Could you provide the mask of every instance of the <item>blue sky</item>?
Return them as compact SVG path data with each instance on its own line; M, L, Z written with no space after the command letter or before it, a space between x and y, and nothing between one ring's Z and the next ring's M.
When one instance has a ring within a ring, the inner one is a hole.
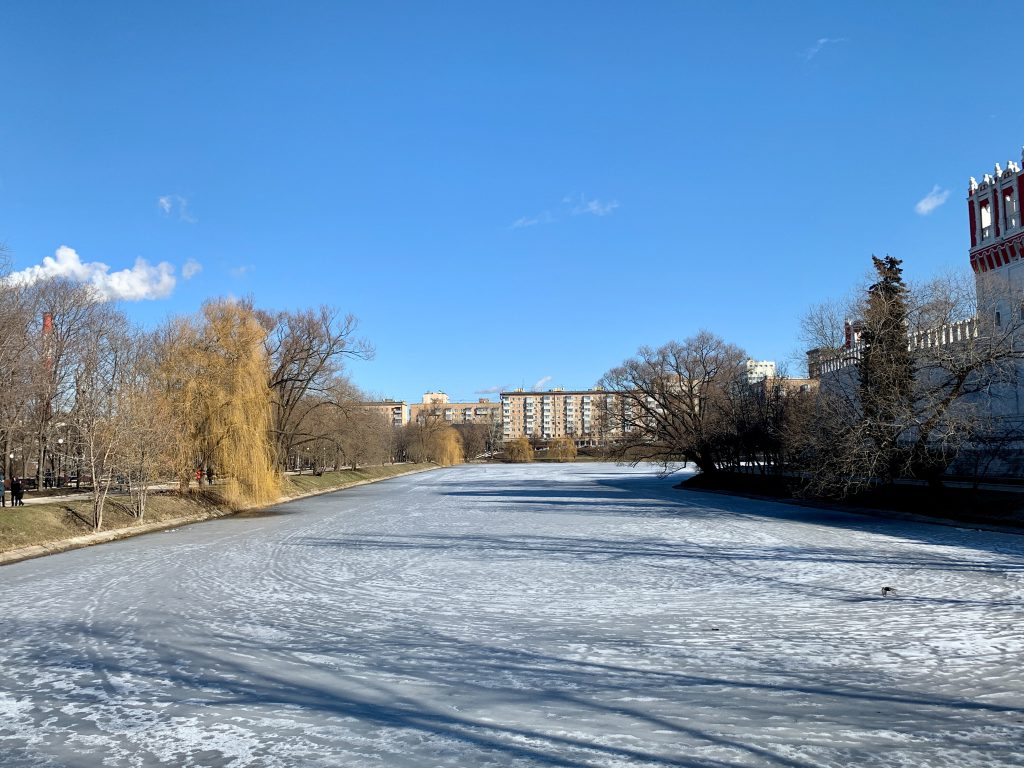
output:
M375 394L413 400L434 388L465 400L502 386L587 387L643 344L655 345L709 328L760 359L788 359L798 350L798 318L813 302L844 294L866 274L872 253L902 257L908 276L919 279L967 263L966 180L1020 155L1024 117L1014 45L1021 21L1013 4L919 3L627 3L35 2L0 2L0 232L19 270L40 266L90 278L108 266L105 286L138 300L123 303L129 314L150 327L170 314L195 311L208 296L251 295L261 307L290 308L327 303L356 314L377 358L351 367L356 383ZM937 203L924 215L917 205L930 196ZM59 265L44 265L64 245Z

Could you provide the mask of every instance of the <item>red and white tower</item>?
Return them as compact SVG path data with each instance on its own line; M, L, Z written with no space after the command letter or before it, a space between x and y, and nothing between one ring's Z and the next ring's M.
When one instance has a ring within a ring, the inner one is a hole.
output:
M971 235L970 264L976 276L979 321L1002 326L1024 319L1024 307L1020 304L1024 292L1024 229L1022 225L1021 202L1024 198L1024 172L1019 164L1009 161L1005 170L997 163L992 174L984 174L981 184L972 176L969 183L968 206ZM1010 312L1020 313L1020 317L1011 317Z

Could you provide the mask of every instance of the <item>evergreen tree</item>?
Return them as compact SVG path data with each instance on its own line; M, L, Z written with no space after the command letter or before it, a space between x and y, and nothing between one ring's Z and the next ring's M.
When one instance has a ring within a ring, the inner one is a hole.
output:
M872 256L878 280L869 287L861 335L863 346L859 367L859 395L864 423L863 433L872 444L870 448L878 453L880 478L884 482L891 482L899 473L902 462L900 442L908 425L913 421L914 403L914 372L912 356L908 346L908 290L902 278L902 261L890 256L881 259Z

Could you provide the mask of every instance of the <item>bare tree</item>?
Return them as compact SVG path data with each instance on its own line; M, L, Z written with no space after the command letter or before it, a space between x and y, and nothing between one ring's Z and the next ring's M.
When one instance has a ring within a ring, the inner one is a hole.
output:
M741 380L747 356L742 350L706 330L680 342L670 342L657 349L642 347L637 354L603 376L599 384L617 395L618 412L604 415L614 423L619 436L612 444L612 455L635 462L643 460L661 462L666 465L678 461L693 461L701 471L710 473L720 469L727 458L724 444L729 428L727 407L729 391Z
M151 487L161 475L174 476L175 444L179 437L174 428L175 423L168 399L162 396L157 384L154 335L134 331L129 335L125 349L124 371L121 381L122 390L119 399L120 419L124 424L117 444L115 461L126 478L135 514L140 520L144 518Z
M22 286L0 279L0 326L3 330L3 338L0 344L0 439L3 451L2 465L4 477L11 478L13 468L11 458L17 448L23 452L27 437L34 433L33 426L36 400L34 393L39 381L39 327L38 294Z
M75 383L75 399L72 414L80 449L92 476L93 502L92 524L95 531L102 527L105 503L118 468L115 458L129 428L127 414L121 402L127 392L126 381L131 375L135 355L124 316L112 307L102 305L90 314L82 347L76 350Z
M963 449L980 440L991 422L990 404L998 402L997 391L1016 387L1016 364L1019 354L1020 317L1005 317L998 323L976 315L975 294L964 280L948 277L915 286L904 286L899 259L875 259L877 280L863 291L862 299L848 309L848 329L843 347L819 364L822 385L812 420L802 427L801 462L814 493L843 496L901 477L923 478L935 485Z
M476 423L471 422L453 425L458 433L463 447L463 452L467 460L474 460L488 451L488 441L493 431L491 423Z
M78 375L85 363L82 358L92 346L103 323L110 315L109 307L91 287L56 278L38 283L28 289L35 296L31 304L40 314L32 334L33 383L30 389L32 399L29 409L32 447L34 451L38 486L42 486L44 466L52 443L54 427L76 408Z
M336 433L332 436L337 445L344 462L353 469L365 464L383 464L391 459L392 451L392 439L390 421L381 413L365 408L350 408L341 413Z
M370 358L374 352L367 342L355 337L357 322L353 315L343 316L333 308L322 306L317 310L304 310L293 312L259 313L268 331L266 338L266 351L271 366L269 385L273 395L273 420L278 461L281 465L298 448L304 448L323 437L317 425L322 411L340 404L334 397L339 393L340 376L345 358Z

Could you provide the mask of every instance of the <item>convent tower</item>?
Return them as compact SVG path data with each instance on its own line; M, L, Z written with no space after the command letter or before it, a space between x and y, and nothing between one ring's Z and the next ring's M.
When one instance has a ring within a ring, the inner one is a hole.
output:
M997 327L1024 320L1024 306L1020 305L1024 293L1024 231L1021 214L1021 201L1024 197L1024 173L1018 163L1009 161L1005 170L997 163L992 174L985 173L980 184L974 177L970 177L968 199L971 244L970 262L976 278L979 320L986 324L994 323ZM1011 317L1010 313L1020 313L1020 317Z

